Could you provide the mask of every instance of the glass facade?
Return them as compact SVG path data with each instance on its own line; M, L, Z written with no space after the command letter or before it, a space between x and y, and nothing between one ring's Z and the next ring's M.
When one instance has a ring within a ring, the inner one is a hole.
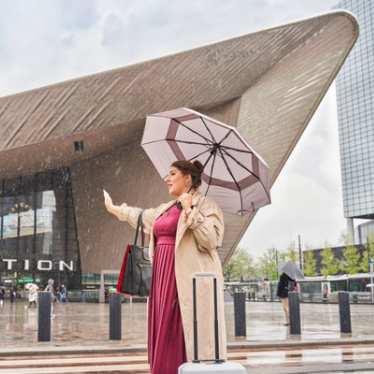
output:
M29 176L24 176L0 181L0 284L11 286L18 286L33 281L44 287L50 277L54 280L56 286L64 284L70 289L75 288L80 288L81 274L78 243L76 229L70 174L68 169L61 169Z
M341 158L344 216L348 218L374 218L374 47L374 2L370 0L342 0L337 7L349 10L358 18L360 29L360 36L340 72L336 81L340 153Z
M361 243L367 243L369 238L372 237L373 239L374 235L374 221L370 221L361 224L357 226L358 236L360 244Z

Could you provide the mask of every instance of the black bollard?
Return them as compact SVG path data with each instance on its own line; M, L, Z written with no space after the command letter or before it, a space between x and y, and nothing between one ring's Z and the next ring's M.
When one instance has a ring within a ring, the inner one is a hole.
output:
M289 310L290 328L290 334L293 335L300 335L301 333L300 307L299 295L298 292L289 292L288 295Z
M116 293L112 293L111 295L110 293L109 304L110 313L109 318L109 332L110 340L121 340L122 327L121 324L121 295Z
M242 336L246 337L246 296L245 292L237 292L235 293L234 294L234 309L235 331L235 336Z
M350 333L352 332L351 323L350 306L349 299L349 293L344 291L340 291L342 292L338 292L339 311L340 321L340 329L341 333Z
M38 292L38 342L51 341L51 292Z

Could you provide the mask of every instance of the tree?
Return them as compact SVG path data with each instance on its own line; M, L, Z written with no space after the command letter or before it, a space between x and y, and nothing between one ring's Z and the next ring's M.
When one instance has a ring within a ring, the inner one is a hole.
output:
M328 248L323 249L321 253L322 261L321 273L325 276L330 275L334 275L338 273L340 268L340 266L339 262L335 257L331 248L327 247Z
M311 276L316 275L316 259L314 255L313 251L305 251L304 253L303 251L304 265L304 274L307 276Z
M233 281L241 281L246 279L255 278L257 275L253 257L243 248L238 248L238 249L228 262L224 267L224 277L227 282Z
M286 252L286 256L287 260L291 261L295 263L298 263L299 260L298 255L298 251L296 248L295 242L293 240L289 245Z
M347 274L354 274L359 272L360 271L361 259L357 249L355 245L347 245L343 252L344 260L342 264L342 270Z
M275 249L267 249L265 253L261 256L258 262L259 264L259 271L261 276L270 280L277 280L278 276L277 261L277 250ZM278 260L278 261L282 261L280 253Z
M367 273L370 269L369 268L369 260L370 258L374 258L374 234L370 233L367 239L367 242L365 250L363 252L361 259L360 267L360 271Z

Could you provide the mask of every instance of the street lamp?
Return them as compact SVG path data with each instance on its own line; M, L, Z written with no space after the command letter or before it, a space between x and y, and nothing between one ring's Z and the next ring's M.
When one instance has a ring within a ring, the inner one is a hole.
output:
M302 256L301 241L301 237L302 236L298 235L298 243L299 259L299 265L301 270L303 270L303 261Z

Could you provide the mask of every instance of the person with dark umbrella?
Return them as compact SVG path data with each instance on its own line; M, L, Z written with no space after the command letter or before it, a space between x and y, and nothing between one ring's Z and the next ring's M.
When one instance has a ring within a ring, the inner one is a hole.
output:
M296 280L304 278L304 275L302 271L295 263L291 261L287 261L279 266L279 271L281 274L278 284L277 291L277 296L280 298L285 316L285 321L284 325L288 326L290 321L289 318L289 310L288 293L297 289L297 284Z
M289 324L289 314L288 293L289 291L293 291L296 287L296 281L290 278L286 273L282 273L279 280L277 290L277 296L280 298L285 316L285 321L284 325L288 326Z

